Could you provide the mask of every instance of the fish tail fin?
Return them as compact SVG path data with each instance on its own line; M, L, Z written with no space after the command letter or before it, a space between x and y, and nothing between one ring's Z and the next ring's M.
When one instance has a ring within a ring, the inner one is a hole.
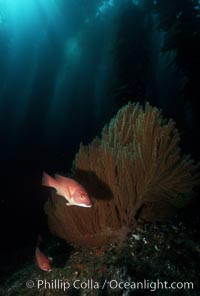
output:
M42 183L43 186L52 187L56 188L54 187L56 187L55 180L45 172L43 172Z

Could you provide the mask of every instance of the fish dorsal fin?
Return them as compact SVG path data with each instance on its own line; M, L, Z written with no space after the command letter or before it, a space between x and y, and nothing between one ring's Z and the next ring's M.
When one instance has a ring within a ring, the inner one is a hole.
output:
M62 176L58 174L55 174L54 177L56 180L65 181L69 178Z

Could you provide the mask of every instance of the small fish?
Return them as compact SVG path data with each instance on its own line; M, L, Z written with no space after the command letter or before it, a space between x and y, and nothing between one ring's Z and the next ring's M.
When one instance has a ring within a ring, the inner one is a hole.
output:
M98 257L102 256L105 252L104 247L101 248L97 250L96 249L95 256Z
M73 265L74 268L80 270L78 271L83 271L84 269L84 265L80 263L76 264Z
M42 238L38 237L38 240L35 251L35 256L37 264L40 269L44 271L51 271L51 266L50 261L40 249L39 246L39 242L40 244L41 239Z
M98 249L95 253L96 258L97 257L101 257L104 253L103 251L99 250Z
M74 205L84 207L92 207L92 205L88 195L84 187L74 180L70 178L64 177L59 175L55 175L55 178L53 178L47 174L48 173L43 172L43 176L42 185L55 188L57 192L57 194L65 198L65 199L69 202L65 204L68 206Z

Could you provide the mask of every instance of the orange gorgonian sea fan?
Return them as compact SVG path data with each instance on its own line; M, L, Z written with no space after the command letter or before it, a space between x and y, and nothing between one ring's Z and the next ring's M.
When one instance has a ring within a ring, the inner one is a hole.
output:
M181 157L179 145L180 137L173 120L165 121L159 110L147 103L144 108L138 104L130 103L120 109L117 114L103 130L100 138L95 138L87 147L81 144L73 165L72 176L85 186L93 200L93 207L89 209L78 207L67 207L64 200L56 195L55 191L52 191L52 196L47 203L46 208L50 230L60 237L74 244L91 247L104 245L122 237L133 228L137 218L140 214L148 220L159 220L165 218L177 208L184 207L191 199L194 189L200 182L199 164L195 165L193 160L188 156Z

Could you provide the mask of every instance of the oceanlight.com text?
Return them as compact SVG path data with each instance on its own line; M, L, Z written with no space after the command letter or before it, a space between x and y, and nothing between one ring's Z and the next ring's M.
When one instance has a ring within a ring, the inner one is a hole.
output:
M41 289L41 288L49 290L61 290L65 291L71 288L78 289L76 290L82 289L86 289L93 290L97 289L102 290L105 288L109 288L113 290L121 289L134 290L148 290L152 292L162 289L171 290L193 290L194 286L193 282L175 282L161 281L158 279L155 281L147 280L135 282L133 281L118 281L114 279L112 280L105 280L100 283L92 279L85 280L85 281L77 279L73 281L67 281L60 279L49 280L43 279L34 281L29 279L26 283L27 288L31 288Z

